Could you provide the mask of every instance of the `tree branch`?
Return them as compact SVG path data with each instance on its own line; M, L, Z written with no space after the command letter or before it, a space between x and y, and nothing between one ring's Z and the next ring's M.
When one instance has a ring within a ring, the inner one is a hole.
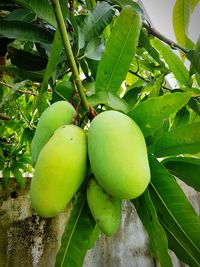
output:
M0 119L7 121L8 121L12 119L12 117L2 113L0 113Z
M149 24L151 23L143 22L143 26L148 30L149 34L150 34L156 37L162 41L167 44L173 49L177 49L186 55L187 53L187 49L186 49L180 45L169 39L158 31L153 27Z
M78 90L78 92L82 101L82 105L83 105L87 112L90 112L90 108L85 94L83 85L81 80L79 74L73 54L68 36L64 19L62 15L62 13L60 5L59 0L51 0L56 18L58 25L63 44L64 47L66 52L69 65L72 72L73 78Z

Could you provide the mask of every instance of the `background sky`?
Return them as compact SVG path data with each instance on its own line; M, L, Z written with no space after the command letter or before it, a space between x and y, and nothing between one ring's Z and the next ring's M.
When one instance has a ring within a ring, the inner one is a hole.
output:
M175 0L144 0L140 1L142 2L155 28L162 33L172 40L176 41L173 30L172 19L172 13L173 7L175 3ZM200 34L200 1L193 14L192 13L189 29L189 37L195 42L196 42Z

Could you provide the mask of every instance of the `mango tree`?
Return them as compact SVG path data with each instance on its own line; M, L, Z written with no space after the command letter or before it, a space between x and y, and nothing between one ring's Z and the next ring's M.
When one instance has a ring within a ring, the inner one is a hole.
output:
M195 44L187 34L189 20L199 1L176 0L173 11L173 24L176 37L176 42L170 40L151 25L140 5L132 0L107 0L103 1L87 0L59 0L13 0L8 1L2 0L0 4L0 165L2 176L2 187L7 188L9 177L14 176L20 188L25 186L24 172L33 173L31 192L34 211L41 216L48 217L55 216L65 208L70 200L73 207L61 241L61 245L56 258L56 266L67 266L78 267L82 266L86 252L95 242L101 232L109 236L116 233L120 223L121 209L121 200L128 199L134 205L148 235L150 251L161 266L173 266L167 249L172 249L180 260L192 266L200 266L200 220L178 183L181 180L199 192L200 188L200 38ZM169 75L173 77L176 85L170 86L168 80Z

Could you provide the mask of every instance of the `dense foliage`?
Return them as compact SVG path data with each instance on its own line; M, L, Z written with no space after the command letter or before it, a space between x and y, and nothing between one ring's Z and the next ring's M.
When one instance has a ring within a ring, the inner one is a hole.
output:
M22 189L25 184L25 175L33 172L30 157L30 146L38 120L44 110L51 104L60 100L67 100L72 103L76 110L75 124L86 129L95 115L105 110L117 110L126 114L138 124L144 135L148 149L151 174L151 182L143 195L132 201L149 236L149 244L152 254L162 266L172 266L171 260L168 254L168 248L172 249L180 260L192 266L200 266L200 220L175 179L181 180L199 192L200 188L200 37L195 45L187 34L190 17L199 1L176 0L173 12L173 23L177 44L157 31L149 24L141 7L133 0L81 1L73 1L60 0L62 14L58 12L59 1L35 0L2 0L0 4L0 166L3 178L3 187L7 186L9 177L14 177ZM57 255L56 266L81 266L87 250L97 237L95 223L86 204L86 184L83 184L73 201L73 208L62 239L62 245ZM69 39L73 55L71 59L65 38ZM169 86L168 77L172 77L175 85ZM60 22L64 18L66 29Z

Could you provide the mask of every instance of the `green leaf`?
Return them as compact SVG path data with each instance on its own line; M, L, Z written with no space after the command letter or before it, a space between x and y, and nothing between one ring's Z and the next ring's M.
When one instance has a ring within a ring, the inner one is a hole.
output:
M196 267L200 265L200 218L195 212L193 208L174 178L161 163L156 160L156 158L149 154L149 158L151 173L151 182L149 187L149 191L154 204L156 208L159 219L163 227L167 229L176 241L176 243L170 244L170 249L172 249L179 258L180 260L184 260L191 266L196 266ZM180 251L180 246L181 248L181 254ZM176 245L178 242L178 246Z
M173 123L171 127L171 129L176 128L180 126L184 125L188 123L190 118L190 114L189 110L185 107L184 107L180 109L177 113L173 121Z
M192 110L200 116L200 101L199 103L198 99L194 98L191 98L189 102L188 103L188 104Z
M191 0L192 8L192 13L198 4L199 2L199 0Z
M47 59L37 55L31 53L23 50L17 49L13 47L8 47L8 53L11 60L11 63L16 66L23 69L33 71L42 70L46 68L47 63Z
M43 101L44 95L48 88L48 82L50 78L55 71L58 63L59 62L62 49L62 43L59 31L59 29L57 29L55 34L53 42L51 47L50 54L47 65L42 82L39 94L37 100L37 105L39 108L41 101Z
M90 41L91 39L95 37L99 37L107 25L110 24L114 14L114 10L113 10L112 6L105 2L100 2L102 3L97 4L91 13L90 11L88 15L85 19L83 25L82 30L84 33L86 42Z
M57 23L56 22L55 16L53 10L52 5L49 4L49 1L45 0L17 0L14 2L16 2L21 5L29 9L33 10L34 13L40 18L44 20L49 23L55 27L56 27Z
M161 52L162 56L167 64L168 64L169 68L172 72L177 80L181 83L187 87L191 87L192 83L191 79L190 81L190 76L188 71L179 57L174 53L173 53L171 49L165 45L159 40L155 38L154 37L153 44L157 50Z
M189 23L191 12L191 0L176 0L173 10L173 23L174 31L176 38L177 42L184 47L187 47L187 35Z
M172 174L182 180L187 184L190 186L192 186L195 190L200 191L200 178L199 180L200 174L200 160L199 158L189 157L169 157L171 158L166 158L166 159L162 161L162 163L171 173Z
M58 81L53 91L52 100L52 102L54 102L62 100L71 101L73 94L75 90L74 85L69 81L65 79L63 79Z
M134 11L142 16L143 19L144 17L144 12L143 10L138 3L131 0L107 0L111 3L119 5L122 9L123 8L128 5L132 7Z
M53 35L47 30L41 27L32 24L27 22L17 21L12 21L0 20L0 35L2 35L9 38L15 38L24 41L28 41L40 43L47 43L47 44L51 43L53 39Z
M199 37L195 46L195 50L190 50L188 51L186 57L187 55L187 57L190 61L191 62L193 67L195 68L198 73L200 73L200 37Z
M100 62L98 66L96 82L96 92L101 91L109 91L113 93L117 93L122 83L125 78L133 58L135 54L140 32L141 26L141 16L135 13L131 6L125 6L121 12L120 16L117 19L106 44L105 49Z
M18 90L22 88L26 85L27 81L25 79L24 81L14 84L11 90L5 95L3 97L1 100L0 105L0 109L11 99L16 92Z
M3 189L6 189L8 185L8 183L10 176L10 168L9 167L5 167L2 171L2 185Z
M93 106L97 106L101 104L105 105L115 110L118 110L123 112L126 113L129 111L129 108L125 101L118 96L115 95L109 92L103 91L101 91L89 97L88 100L89 104Z
M28 71L20 69L15 67L9 66L0 66L0 70L1 70L8 74L13 75L14 75L23 79L28 79L32 81L41 82L43 78L44 73L43 69L42 71Z
M141 94L142 89L143 91L143 86L139 87L135 87L131 89L128 90L128 93L127 91L123 98L130 107L130 108L134 108L132 107L137 103L138 99Z
M148 190L146 190L140 197L132 201L143 224L148 234L149 238L149 244L150 250L155 258L160 264L162 266L168 267L172 267L173 266L171 260L171 259L168 253L168 243L166 234L164 230L158 220L156 210L149 194Z
M21 190L22 189L25 187L25 180L22 174L19 170L19 165L18 167L17 163L14 163L13 167L12 165L10 169L10 170L14 176L14 177L19 185Z
M154 147L154 152L157 157L174 156L174 155L185 154L192 154L200 152L200 121L181 126L177 128L171 130L171 131L163 133L159 139L155 142Z
M81 267L83 264L84 258L87 251L92 234L95 227L95 222L91 214L87 205L86 197L85 196L85 192L81 192L75 201L66 227L63 234L61 242L61 246L57 254L55 267Z
M15 10L8 14L5 18L5 20L14 21L21 21L30 22L35 18L35 14L30 10L25 8L19 8Z
M162 126L163 122L164 119L169 117L171 114L175 113L185 105L186 105L189 100L191 96L191 93L180 93L176 92L178 93L168 94L157 97L153 97L145 101L140 103L133 108L128 114L139 126L143 132L144 135L147 136L153 134L158 128Z
M100 38L93 38L88 44L86 47L85 52L85 56L90 59L97 60L99 61L101 58L103 51L104 48L102 42Z
M154 60L162 66L164 67L165 66L164 62L160 59L159 53L157 51L151 44L149 38L147 34L144 30L141 30L140 35L139 41L149 54Z

